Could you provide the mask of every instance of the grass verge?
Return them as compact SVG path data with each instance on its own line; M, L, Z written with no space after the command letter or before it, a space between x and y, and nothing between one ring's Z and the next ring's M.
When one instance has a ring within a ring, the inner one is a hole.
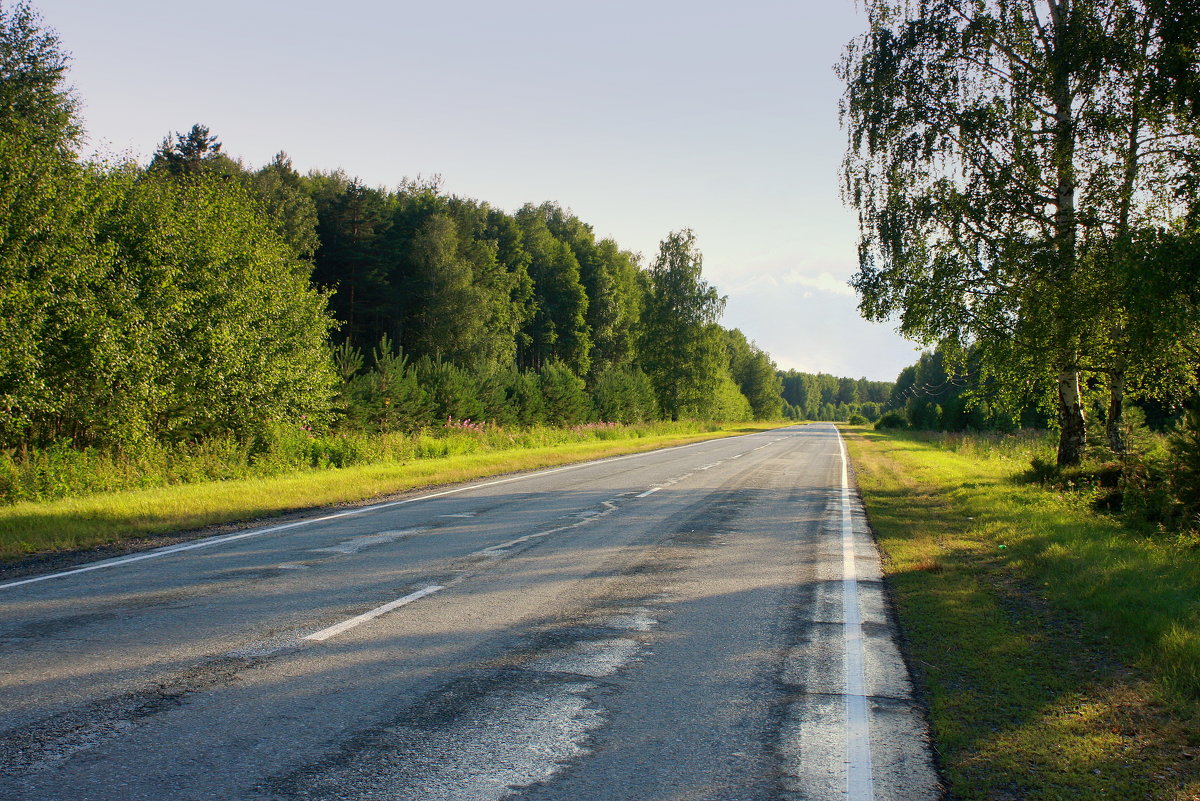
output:
M643 427L620 436L616 430L606 430L602 438L531 447L517 446L339 468L299 470L275 476L194 483L94 494L42 502L20 502L0 508L0 562L38 554L80 550L123 543L140 537L196 529L215 524L252 520L285 512L339 503L353 503L417 488L453 483L494 475L651 450L777 427L783 423L739 423L685 432L656 433Z
M1200 552L1195 541L1142 536L1089 509L1086 495L1051 491L1018 479L1045 442L986 436L890 434L847 428L847 441L869 518L880 543L915 677L927 696L938 757L953 799L1112 799L1200 799Z

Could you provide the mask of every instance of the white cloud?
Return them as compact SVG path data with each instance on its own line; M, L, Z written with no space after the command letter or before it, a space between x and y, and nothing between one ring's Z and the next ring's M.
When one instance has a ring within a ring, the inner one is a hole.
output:
M783 280L787 283L802 286L822 292L853 297L855 293L846 281L838 278L828 272L823 272L816 276L807 275L794 270L784 276Z

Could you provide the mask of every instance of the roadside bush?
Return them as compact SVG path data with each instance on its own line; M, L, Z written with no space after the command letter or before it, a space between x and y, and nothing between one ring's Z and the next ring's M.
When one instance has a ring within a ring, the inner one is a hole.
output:
M545 405L545 419L549 425L574 425L584 422L590 417L591 403L586 393L583 380L579 378L564 364L556 360L547 363L541 372L539 382Z
M1170 478L1176 501L1179 503L1183 526L1192 529L1200 528L1200 408L1193 408L1188 410L1169 439L1169 445L1171 457Z
M371 432L412 431L429 424L434 418L434 406L426 390L422 387L415 369L409 364L406 355L394 349L390 341L385 335L373 352L374 366L370 372L352 377L345 386L344 394L347 404L347 417L352 429Z
M592 394L596 410L601 420L608 422L638 423L656 419L658 413L657 400L649 379L641 370L630 368L608 368L597 377Z
M904 415L895 411L884 413L875 424L875 430L889 430L887 429L900 430L909 428L908 422Z
M514 412L518 424L525 427L540 425L546 422L546 406L537 375L529 372L514 370L506 390L508 401Z
M432 406L434 419L443 420L451 418L478 420L482 417L484 409L478 395L475 376L465 369L448 362L424 357L417 362L416 373L421 386L428 395Z
M867 417L866 417L861 414L855 413L850 415L847 421L849 425L866 425L870 422Z

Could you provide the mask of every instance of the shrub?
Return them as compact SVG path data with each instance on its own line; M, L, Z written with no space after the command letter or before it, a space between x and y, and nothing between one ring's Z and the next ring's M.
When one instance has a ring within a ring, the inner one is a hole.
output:
M1184 527L1195 528L1199 522L1200 512L1200 407L1189 409L1169 438L1169 444L1171 459L1170 475L1172 488L1182 514Z
M551 361L545 365L540 375L539 383L545 404L546 422L552 425L573 425L584 422L590 417L591 403L585 391L584 382L579 378L564 364L558 361Z
M461 419L479 419L483 413L483 405L479 399L475 377L465 369L445 361L423 357L417 362L416 371L421 386L428 395L433 408L435 420L444 420L449 417Z
M523 426L534 426L543 424L546 420L546 406L537 375L532 373L514 371L506 391L509 404L512 408L519 424Z
M861 414L854 413L849 416L847 423L851 425L865 425L869 424L869 420Z
M601 420L609 422L640 423L655 419L657 415L657 400L648 377L641 370L615 367L605 370L598 376L592 393L596 410Z
M901 430L909 428L908 422L904 415L895 411L884 413L875 424L875 430L885 430L890 429Z
M344 391L347 401L347 417L353 428L366 431L412 431L429 424L435 418L435 409L429 395L421 385L417 373L402 352L395 351L389 339L385 336L373 352L374 365L371 371L351 378Z

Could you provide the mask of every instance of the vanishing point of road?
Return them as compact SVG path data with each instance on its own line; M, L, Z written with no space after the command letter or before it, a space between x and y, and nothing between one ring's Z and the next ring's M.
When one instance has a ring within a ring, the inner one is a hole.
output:
M269 801L353 799L408 801L645 801L938 799L923 710L915 701L885 598L878 557L847 475L844 447L833 425L812 424L465 484L35 576L0 584L0 799L7 801Z

